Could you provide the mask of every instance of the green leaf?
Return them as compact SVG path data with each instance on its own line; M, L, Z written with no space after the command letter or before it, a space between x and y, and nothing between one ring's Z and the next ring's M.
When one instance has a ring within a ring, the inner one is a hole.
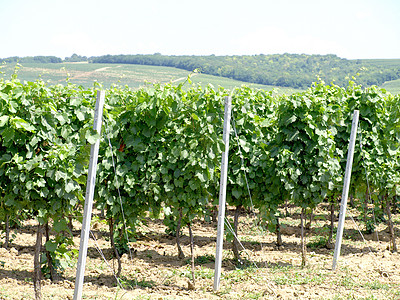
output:
M191 114L191 115L193 119L197 120L198 121L199 121L199 117L194 113Z
M75 113L77 118L79 118L77 119L81 121L85 120L85 116L84 113L80 111L76 111Z
M286 119L285 123L288 124L295 122L297 120L297 116L296 115L292 115L290 116Z
M9 109L12 114L13 114L17 113L18 107L18 103L14 101L10 101L9 104Z
M89 144L95 144L100 137L100 134L96 131L92 129L88 130L87 130L85 134L85 137Z
M194 180L190 180L189 182L189 186L194 192L199 186L199 185L198 181Z
M7 124L10 117L6 115L4 115L0 117L0 127L3 127Z
M195 173L195 176L202 182L206 182L207 180L207 175L202 172L199 172L199 171Z
M55 173L55 180L58 181L63 178L67 178L67 173L63 172L59 170L58 169Z
M54 221L53 227L56 232L59 232L64 231L68 229L67 222L65 219L59 219Z
M7 127L2 133L3 138L6 143L9 143L13 141L14 139L15 130L13 128L9 127Z
M212 148L210 148L208 152L208 157L213 160L216 156Z
M50 240L46 242L45 245L46 250L50 252L55 252L57 248L58 243L56 242L54 242Z
M239 138L238 140L240 145L244 152L245 151L247 154L250 150L250 147L249 147L247 142L245 141L247 140L241 139Z
M236 189L233 189L232 191L232 195L237 199L239 199L241 197L242 193L242 192Z
M33 132L35 132L35 128L34 126L30 124L26 121L21 118L17 117L14 117L10 119L10 123L17 129L22 129L26 131Z
M36 183L37 187L44 187L46 186L46 182L44 178L40 178Z
M80 105L82 103L82 99L78 98L71 98L70 103L71 106L76 106L76 107Z
M71 180L70 181L69 180L65 186L65 191L68 193L77 189L78 187L76 182Z
M31 190L33 187L33 183L31 180L27 182L26 185L25 184L27 190Z
M198 145L198 141L195 139L193 139L189 141L189 145L190 149L193 149L197 147Z
M289 141L293 141L298 136L300 132L298 131L293 131L288 135L288 139L287 140Z
M399 151L397 147L394 145L390 145L392 146L388 147L388 149L387 149L390 156L395 156L398 152Z
M189 154L189 152L185 149L181 151L181 157L184 159L188 158Z
M0 92L0 99L7 101L8 99L8 95L6 93Z
M59 124L64 125L66 122L67 124L68 118L68 117L62 114L58 114L54 117L61 123Z

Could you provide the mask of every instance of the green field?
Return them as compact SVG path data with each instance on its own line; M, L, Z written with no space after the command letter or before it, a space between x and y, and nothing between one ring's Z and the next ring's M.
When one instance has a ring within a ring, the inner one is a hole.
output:
M400 68L400 59L363 59L362 62L368 64L375 66L384 66L390 68ZM388 81L383 84L382 87L388 91L393 94L399 94L400 92L400 79L389 81Z
M368 64L378 66L392 67L399 68L400 66L400 59L361 59L360 62Z
M400 94L400 79L396 80L390 81L384 83L382 86L382 87L388 91L393 94Z
M30 81L34 81L41 78L51 84L65 84L68 77L70 82L86 87L91 87L95 81L102 83L107 89L111 84L126 85L132 88L138 88L149 84L158 83L162 84L172 82L177 84L186 81L191 72L175 68L167 67L125 64L100 64L78 63L63 63L59 64L43 63L26 63L16 69L14 64L5 64L1 70L3 78L9 78L16 71L20 80ZM191 79L194 84L204 86L210 84L216 87L220 86L227 89L231 89L245 85L254 88L269 90L275 89L280 94L291 94L299 90L291 88L279 87L243 82L223 77L193 73Z
M23 81L34 81L40 78L52 84L65 84L68 78L71 83L81 85L87 88L92 86L96 81L102 84L107 88L113 84L126 85L132 88L137 88L145 86L148 84L159 83L161 84L170 82L179 83L186 81L191 72L171 67L152 66L128 64L106 64L74 63L25 63L16 69L15 63L11 64L4 64L0 70L4 78L9 78L16 71L19 79ZM292 88L280 87L250 83L212 75L202 74L192 74L191 80L195 84L203 86L210 84L216 87L220 86L227 89L231 89L245 85L254 88L269 90L276 89L277 93L282 94L291 94L300 90ZM396 94L400 93L400 80L394 80L383 83L382 87L391 93ZM386 60L375 60L361 60L371 65L384 63L391 66L398 66L400 63L400 59Z

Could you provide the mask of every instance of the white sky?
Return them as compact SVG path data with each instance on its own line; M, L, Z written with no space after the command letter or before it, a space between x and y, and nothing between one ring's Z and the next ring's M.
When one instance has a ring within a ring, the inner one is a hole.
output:
M95 56L110 54L152 54L158 52L168 55L224 55L294 53L317 54L334 54L344 58L400 58L400 0L394 0L197 0L30 0L0 0L0 57L19 56L52 55L63 58L76 53L80 55Z

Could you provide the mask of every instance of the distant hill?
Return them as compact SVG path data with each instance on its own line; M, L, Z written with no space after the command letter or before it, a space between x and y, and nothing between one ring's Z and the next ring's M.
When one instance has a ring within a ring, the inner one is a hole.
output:
M261 84L304 89L308 87L319 78L329 84L334 83L341 86L346 85L351 77L356 77L356 82L366 86L375 85L379 86L388 81L400 79L400 59L396 60L348 60L333 55L278 54L274 55L210 56L167 56L159 54L152 55L108 55L90 58L92 63L117 63L164 66L174 67L190 71L198 69L203 73L230 78L246 82Z
M152 55L109 55L94 57L86 57L75 54L63 60L53 56L15 57L0 59L0 61L27 63L52 63L79 62L83 61L95 64L128 64L167 67L173 67L191 72L197 68L201 73L237 80L244 82L271 86L286 87L298 89L304 89L308 87L319 78L328 84L333 83L344 87L354 76L356 82L365 86L378 85L392 86L390 82L397 86L400 78L400 59L349 60L341 58L335 55L276 54L270 55L212 56L167 56L156 53Z
M41 63L22 63L18 65L14 62L0 65L0 78L9 79L15 72L21 81L35 81L39 78L51 84L65 84L67 80L71 83L84 86L86 88L93 87L95 81L102 84L107 89L112 85L116 84L129 87L134 89L149 86L149 84L160 84L171 83L177 85L186 82L190 73L192 83L204 87L210 84L214 86L216 89L220 86L226 89L232 89L244 85L269 91L273 89L279 94L291 94L301 90L291 88L247 83L223 77L197 73L193 74L188 71L171 67L139 65L131 64L92 64L85 62ZM187 82L184 87L191 86Z

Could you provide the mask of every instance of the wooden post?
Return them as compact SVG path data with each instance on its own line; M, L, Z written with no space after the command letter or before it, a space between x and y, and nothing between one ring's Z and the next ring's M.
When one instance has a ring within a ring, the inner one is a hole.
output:
M225 97L224 127L223 128L223 139L225 147L225 151L222 153L221 168L220 188L219 199L218 225L217 230L217 239L216 252L215 263L214 286L214 291L218 291L220 282L221 271L222 255L224 232L225 207L226 203L226 193L227 179L228 161L229 145L230 127L231 111L231 107L232 97Z
M100 140L98 139L91 147L90 160L88 172L85 202L83 219L81 233L80 245L74 292L74 300L78 300L82 299L82 291L84 278L84 274L86 261L91 219L96 176L97 163ZM101 130L103 110L105 99L105 91L98 91L94 115L94 122L93 129L100 134Z
M352 166L354 153L355 143L357 130L359 117L359 111L355 110L354 112L348 152L344 181L341 203L340 208L339 220L336 239L334 255L333 261L332 270L335 270L336 268L337 261L340 255L340 252L344 225L347 203L348 194L349 190L351 175Z

